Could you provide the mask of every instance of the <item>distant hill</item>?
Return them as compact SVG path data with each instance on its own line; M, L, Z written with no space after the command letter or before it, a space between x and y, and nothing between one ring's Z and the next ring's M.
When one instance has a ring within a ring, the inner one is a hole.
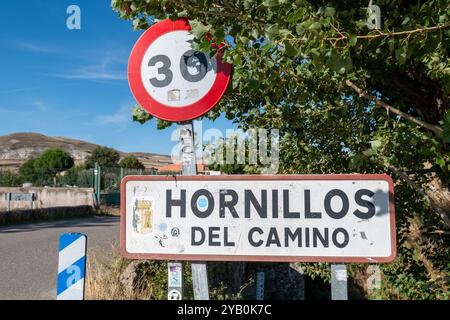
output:
M10 135L0 136L0 169L4 169L16 171L24 161L32 157L37 157L46 150L52 148L59 148L64 150L71 154L77 164L82 164L86 159L98 145L83 141L60 137L51 137L36 133L15 133ZM139 159L144 164L146 168L164 166L172 163L170 156L150 153L137 152L133 153L125 153L119 151L122 157L133 155Z

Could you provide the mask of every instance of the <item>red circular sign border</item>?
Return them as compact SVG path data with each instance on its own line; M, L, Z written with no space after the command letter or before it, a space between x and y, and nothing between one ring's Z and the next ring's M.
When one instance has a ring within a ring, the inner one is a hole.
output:
M212 109L220 100L225 93L231 78L231 65L221 61L222 51L217 52L217 75L212 87L200 100L192 104L181 107L172 107L162 104L151 97L146 90L143 84L140 73L142 60L148 48L156 39L165 34L173 31L180 30L190 31L191 28L187 19L180 19L176 21L171 21L170 19L166 19L155 24L145 31L138 40L134 46L131 52L128 65L128 82L133 95L142 108L157 118L168 121L175 122L188 121L200 117Z

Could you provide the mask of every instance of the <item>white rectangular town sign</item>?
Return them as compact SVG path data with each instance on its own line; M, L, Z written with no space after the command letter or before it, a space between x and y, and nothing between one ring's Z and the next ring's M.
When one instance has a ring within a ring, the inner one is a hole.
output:
M233 176L129 176L123 179L121 188L121 235L122 253L126 258L143 259L240 261L369 262L391 262L396 255L395 223L392 179L386 175L311 175Z

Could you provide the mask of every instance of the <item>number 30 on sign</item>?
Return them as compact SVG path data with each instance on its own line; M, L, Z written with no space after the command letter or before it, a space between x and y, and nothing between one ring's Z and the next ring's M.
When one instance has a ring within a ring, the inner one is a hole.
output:
M185 121L194 119L206 113L217 104L225 92L230 81L231 65L222 62L220 49L215 59L211 59L209 55L192 49L193 35L189 33L191 27L185 18L174 22L168 19L157 23L148 29L140 38L135 45L130 56L128 68L128 77L131 90L138 103L148 112L158 118L169 121Z

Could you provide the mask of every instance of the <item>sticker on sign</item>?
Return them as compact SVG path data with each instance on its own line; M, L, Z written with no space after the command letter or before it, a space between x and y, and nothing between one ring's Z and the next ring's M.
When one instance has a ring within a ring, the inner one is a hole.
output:
M121 235L123 255L128 258L234 261L294 261L317 262L391 262L396 256L395 222L392 179L386 175L294 175L246 176L190 176L172 177L150 176L129 176L123 179L121 189Z

